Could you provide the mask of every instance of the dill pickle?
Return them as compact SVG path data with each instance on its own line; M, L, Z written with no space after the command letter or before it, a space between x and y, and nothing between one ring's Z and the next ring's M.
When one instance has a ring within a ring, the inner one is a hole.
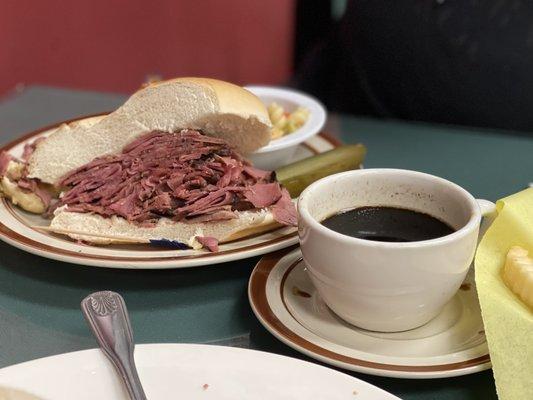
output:
M330 175L341 172L360 168L366 154L366 147L361 144L356 144L352 145L343 145L331 150L290 164L279 168L275 171L277 179L289 192L293 198L297 197L308 186L317 180Z

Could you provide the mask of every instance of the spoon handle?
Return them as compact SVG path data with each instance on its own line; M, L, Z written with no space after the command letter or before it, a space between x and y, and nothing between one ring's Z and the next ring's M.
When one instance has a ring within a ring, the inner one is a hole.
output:
M103 291L90 294L81 303L82 312L88 323L90 328L104 353L114 366L124 383L131 399L132 400L146 400L146 398L135 366L134 357L134 345L132 331L125 303L122 297L117 293L109 291Z

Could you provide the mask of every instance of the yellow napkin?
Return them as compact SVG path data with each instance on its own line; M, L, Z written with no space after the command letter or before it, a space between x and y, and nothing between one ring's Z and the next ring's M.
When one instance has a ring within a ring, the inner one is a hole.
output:
M533 399L533 312L513 293L507 287L500 276L508 250L515 245L523 247L533 253L533 187L505 198L497 202L497 216L480 243L475 258L475 277L493 369L499 400L522 400Z

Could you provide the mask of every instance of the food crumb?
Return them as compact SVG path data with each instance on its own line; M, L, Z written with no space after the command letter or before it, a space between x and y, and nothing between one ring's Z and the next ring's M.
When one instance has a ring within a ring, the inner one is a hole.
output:
M209 387L210 386L206 383L202 386L203 390L207 390Z
M355 395L357 395L359 393L355 390L353 390L352 394Z
M311 298L311 295L308 293L299 289L298 287L294 286L293 285L292 291L293 295L298 296L305 298Z
M463 283L460 287L461 290L466 291L470 290L471 288L471 284L469 283Z

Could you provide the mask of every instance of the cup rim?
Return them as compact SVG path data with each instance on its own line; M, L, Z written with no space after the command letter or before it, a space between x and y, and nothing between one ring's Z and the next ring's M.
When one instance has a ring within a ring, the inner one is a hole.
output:
M481 221L481 213L479 205L475 198L466 190L460 186L446 179L433 175L417 171L401 169L385 168L371 168L369 169L363 169L347 171L331 175L321 179L311 184L303 191L299 197L297 205L299 219L303 220L311 227L342 242L376 247L381 248L405 248L422 247L448 243L464 237L479 225ZM340 233L324 226L312 216L308 210L307 205L310 199L310 193L340 177L346 176L368 174L382 174L380 173L398 174L416 176L430 178L447 185L463 193L471 208L472 213L466 224L452 233L438 238L411 242L386 242L357 238Z

